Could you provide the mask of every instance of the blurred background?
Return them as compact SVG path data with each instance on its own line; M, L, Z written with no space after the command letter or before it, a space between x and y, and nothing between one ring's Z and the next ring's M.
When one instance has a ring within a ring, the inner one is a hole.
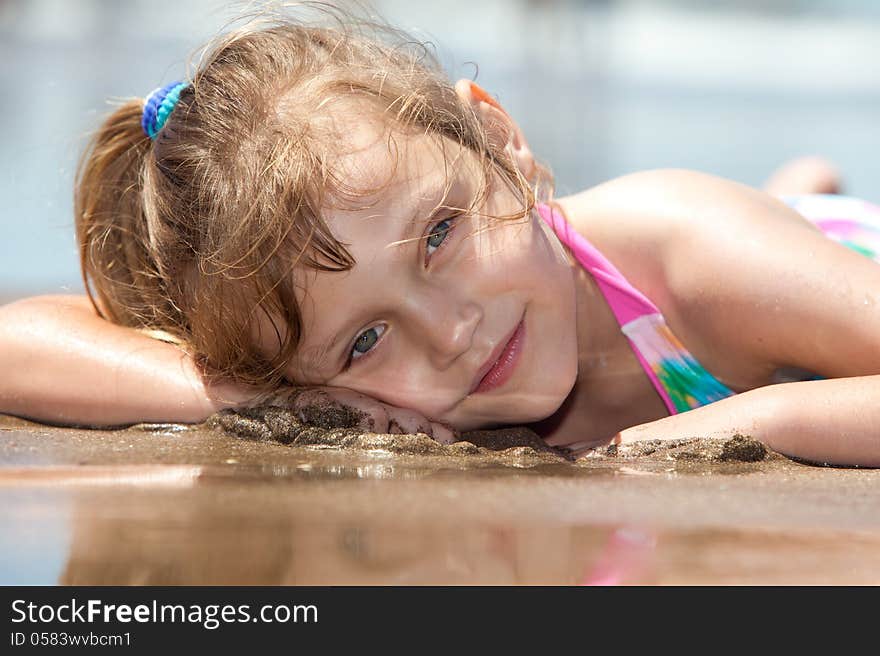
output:
M880 203L880 73L880 2L873 0L438 0L427 4L403 0L371 0L376 12L422 41L430 41L451 78L474 78L502 103L523 128L535 152L554 169L558 195L566 195L634 170L662 167L691 167L757 186L785 159L815 153L835 161L844 174L845 192ZM87 137L109 109L107 99L146 95L157 86L183 76L188 56L247 4L207 0L0 0L0 230L0 302L35 293L80 293L81 287L73 232L72 185L77 160Z

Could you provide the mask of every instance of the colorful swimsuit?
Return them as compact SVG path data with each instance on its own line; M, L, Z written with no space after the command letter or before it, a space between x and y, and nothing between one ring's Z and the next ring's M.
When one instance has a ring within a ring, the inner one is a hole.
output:
M563 216L546 205L536 204L538 213L596 281L640 363L671 414L677 414L734 395L733 391L717 380L691 355L670 330L656 305L631 285L609 260L584 237L569 225ZM828 195L789 196L782 199L822 230L827 237L880 262L880 207L851 197Z

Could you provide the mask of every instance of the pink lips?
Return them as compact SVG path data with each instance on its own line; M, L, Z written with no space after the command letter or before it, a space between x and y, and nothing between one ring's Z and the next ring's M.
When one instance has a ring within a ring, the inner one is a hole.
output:
M471 393L477 393L489 391L506 383L513 373L517 364L523 347L525 332L523 319L521 320L497 357L494 353L478 373L478 379Z

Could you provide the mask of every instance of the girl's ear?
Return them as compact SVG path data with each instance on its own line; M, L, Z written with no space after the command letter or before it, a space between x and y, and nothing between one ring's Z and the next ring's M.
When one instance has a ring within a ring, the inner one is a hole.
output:
M536 163L524 135L519 127L510 117L500 104L476 83L466 79L461 79L455 85L455 90L463 102L472 107L477 115L482 121L490 138L496 146L510 150L515 162L527 180L532 180L536 169Z

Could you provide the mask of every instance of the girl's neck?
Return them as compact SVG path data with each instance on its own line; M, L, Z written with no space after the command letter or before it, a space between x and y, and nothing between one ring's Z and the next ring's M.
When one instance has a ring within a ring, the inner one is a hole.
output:
M576 312L578 351L578 383L600 388L610 385L617 387L612 381L622 378L646 377L626 337L621 330L620 325L593 276L586 271L566 244L562 244L574 277L576 293ZM567 223L576 229L584 222L572 221L567 211L562 211ZM612 389L606 389L602 396L607 399Z

